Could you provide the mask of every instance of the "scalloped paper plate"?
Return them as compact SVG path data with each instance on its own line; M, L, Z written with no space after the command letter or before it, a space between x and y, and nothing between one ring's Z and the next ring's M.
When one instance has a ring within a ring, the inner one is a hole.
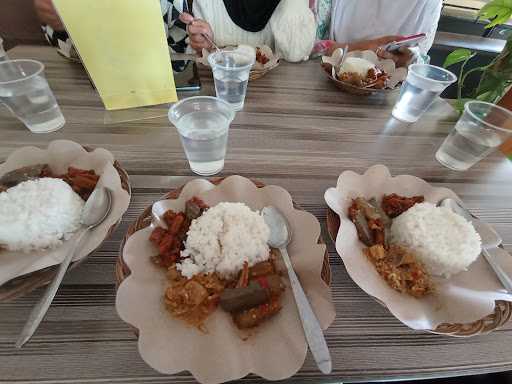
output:
M307 353L306 341L288 280L283 300L283 308L280 313L251 332L248 339L242 336L227 314L219 308L205 322L208 333L203 333L174 318L166 311L163 299L166 282L165 272L149 260L156 250L149 241L150 227L134 233L128 240L124 248L123 258L132 273L121 283L117 293L116 308L121 318L139 330L138 348L142 358L152 367L161 373L172 374L187 370L201 383L217 383L239 379L252 372L268 380L278 380L290 377L302 367ZM185 186L178 199L159 201L153 205L153 215L160 216L168 209L182 212L186 200L197 195L212 207L220 202L243 202L253 209L259 210L268 204L280 208L289 221L294 235L288 248L295 270L324 330L331 324L335 316L329 288L321 277L325 246L317 243L320 233L320 224L312 214L294 209L290 194L278 186L267 186L259 189L248 179L238 176L230 176L216 186L205 180L193 180Z
M437 292L420 299L397 292L388 286L362 252L364 245L359 241L355 227L348 217L347 212L353 198L360 196L367 198L376 197L379 201L384 194L396 193L404 196L424 195L427 202L436 203L443 198L450 197L460 200L453 191L445 188L436 188L419 178L406 175L392 177L388 169L382 165L377 165L370 168L362 175L347 170L340 175L336 188L327 189L325 199L329 207L340 216L340 228L336 241L336 249L343 261L349 275L360 288L384 304L396 318L411 328L421 330L435 330L437 326L443 323L468 323L479 320L493 312L495 300L512 301L512 295L507 294L483 258L479 257L467 270L448 279L433 277ZM512 274L512 257L500 259L501 264L508 273Z

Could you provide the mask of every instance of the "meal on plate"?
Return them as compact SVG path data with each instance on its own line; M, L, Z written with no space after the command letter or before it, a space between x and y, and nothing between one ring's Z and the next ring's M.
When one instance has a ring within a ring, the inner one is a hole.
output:
M353 57L349 57L345 59L336 75L338 80L348 83L357 87L369 87L377 89L382 89L386 87L386 82L389 78L388 74L369 61L363 58Z
M367 199L360 197L354 199L348 211L348 216L355 226L360 240L367 246L363 251L378 272L393 289L419 298L433 292L432 275L448 277L465 270L477 259L481 249L481 241L472 224L449 209L424 202L424 196L405 197L394 194L383 196L380 205L375 198Z
M261 215L242 203L220 203L210 208L200 198L194 197L186 202L185 212L176 212L169 210L162 216L167 228L156 227L151 233L150 240L158 249L158 254L152 258L154 263L167 270L168 284L165 290L164 299L167 310L174 316L201 330L206 331L203 322L219 307L231 314L234 323L240 329L248 329L256 326L278 313L281 308L281 296L284 291L284 286L276 266L277 253L267 245L270 232Z
M0 249L27 252L38 250L55 248L72 235L80 226L80 217L85 201L93 191L99 178L93 171L85 170L69 167L67 173L62 175L55 175L47 164L40 164L34 166L24 167L8 173L0 178L0 232Z

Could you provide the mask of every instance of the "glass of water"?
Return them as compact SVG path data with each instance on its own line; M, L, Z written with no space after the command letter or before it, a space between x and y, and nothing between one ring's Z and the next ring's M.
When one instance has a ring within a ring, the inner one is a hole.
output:
M11 110L13 114L23 122L29 130L35 133L44 133L56 131L64 126L65 120L53 94L44 75L44 65L38 61L32 60L7 60L0 63L0 104L4 104Z
M179 133L181 141L192 171L200 176L211 176L223 170L227 146L229 126L236 114L229 104L219 98L206 96L199 96L185 99L173 105L168 112L169 119L176 127Z
M249 76L250 70L255 62L255 50L232 50L227 49L214 52L209 55L208 60L213 72L214 79L217 97L229 103L235 111L242 110L244 104Z
M442 92L451 84L457 80L457 77L451 72L443 68L427 64L414 64L408 67L408 74L406 79L401 88L399 98L392 112L393 117L399 120L410 123L416 122Z
M512 112L499 106L490 103L475 100L465 104L463 115L460 118L452 131L439 148L435 156L438 161L445 166L454 170L463 171L468 169L486 156L512 136Z

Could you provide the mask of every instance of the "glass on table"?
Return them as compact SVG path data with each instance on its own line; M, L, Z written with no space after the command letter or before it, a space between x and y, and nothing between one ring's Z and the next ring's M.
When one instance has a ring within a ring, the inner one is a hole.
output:
M222 171L227 147L229 127L236 114L229 104L219 98L206 96L199 96L185 99L173 105L170 109L168 115L169 119L177 128L184 150L192 171L200 176L210 176Z
M233 109L237 111L242 109L244 104L250 71L255 62L255 49L223 49L225 50L212 52L208 57L208 61L212 69L217 97L225 101L231 105Z
M457 80L457 77L451 72L443 68L427 64L414 64L408 67L407 77L401 88L399 98L393 109L392 114L396 119L410 123L416 122L442 92L451 84Z
M9 59L3 45L3 40L1 36L0 39L0 62L5 61Z
M449 168L455 170L462 171L466 170L484 158L492 152L509 138L512 137L512 112L499 106L490 103L475 100L465 103L464 112L449 135L445 140L436 153L435 157L440 163Z
M44 133L56 131L64 126L65 120L54 96L44 76L44 65L38 61L32 60L7 60L0 62L0 104L4 104L11 110L14 115L24 123L29 130L35 133Z

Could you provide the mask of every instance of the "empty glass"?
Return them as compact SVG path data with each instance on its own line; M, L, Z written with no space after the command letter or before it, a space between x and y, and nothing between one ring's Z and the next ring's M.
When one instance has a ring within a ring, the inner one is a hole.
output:
M428 64L414 64L408 67L408 74L406 80L402 85L399 98L393 109L392 114L396 119L409 123L416 122L435 100L443 90L458 79L452 72L442 68Z
M32 60L8 60L0 62L0 102L6 105L12 112L19 119L34 133L43 133L56 131L64 126L65 120L53 94L44 76L44 65L38 61Z
M236 114L228 103L215 97L199 96L185 99L175 104L170 108L168 116L170 121L175 125L179 133L181 141L192 171L200 176L211 176L223 170L226 151L229 127Z
M435 156L438 161L445 166L451 169L461 171L466 170L491 153L496 148L506 141L512 134L512 112L499 106L487 102L477 101L471 101L465 104L464 111L451 133L445 140L438 150Z
M233 109L237 111L243 108L249 77L250 70L255 62L255 50L232 50L227 49L214 52L209 55L208 60L213 72L214 79L217 97L225 101L231 105Z

